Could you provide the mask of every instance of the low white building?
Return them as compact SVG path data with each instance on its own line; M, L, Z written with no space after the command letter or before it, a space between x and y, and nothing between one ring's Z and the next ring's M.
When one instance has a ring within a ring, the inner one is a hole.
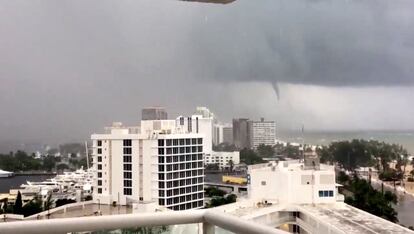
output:
M314 168L310 167L306 168L306 164L295 161L282 161L278 163L274 162L250 166L248 171L249 197L254 200L264 199L270 201L275 201L279 203L298 204L336 203L338 199L343 200L343 195L338 194L334 168L333 166L325 165L316 165Z
M182 210L200 208L204 206L204 150L203 146L204 135L196 133L190 133L177 127L174 120L150 120L141 122L141 127L125 127L120 123L116 123L111 127L106 129L106 134L93 134L91 138L93 142L93 162L96 173L96 181L94 185L94 201L98 203L111 204L115 203L123 205L130 204L145 204L152 203L175 210Z
M213 151L211 155L212 156L206 156L205 159L205 164L218 164L220 169L222 169L229 168L231 164L236 165L240 163L240 153L239 151L229 152L217 152Z

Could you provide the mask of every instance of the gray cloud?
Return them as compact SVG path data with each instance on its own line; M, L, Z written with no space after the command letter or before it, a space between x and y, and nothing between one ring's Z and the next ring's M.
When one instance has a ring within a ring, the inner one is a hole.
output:
M196 2L133 0L118 1L92 0L59 1L45 0L34 1L14 0L0 0L0 139L30 139L65 140L85 137L114 120L119 120L131 123L138 122L140 107L148 105L165 105L173 113L188 112L196 105L208 105L227 120L234 115L254 115L265 109L253 101L264 92L242 85L243 90L231 89L234 85L267 82L270 90L273 82L334 87L413 86L414 36L414 3L408 0L385 1L319 1L265 0L261 1L239 0L227 5L202 4ZM302 114L296 110L294 102L279 106L269 99L268 103L298 116ZM249 106L237 102L245 97L250 98ZM272 117L291 118L276 114ZM315 113L321 109L310 109ZM284 90L281 86L282 100Z

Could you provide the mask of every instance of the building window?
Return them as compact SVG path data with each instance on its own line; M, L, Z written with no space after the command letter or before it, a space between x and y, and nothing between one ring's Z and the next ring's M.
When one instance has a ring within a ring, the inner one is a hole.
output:
M124 156L123 158L124 162L129 163L133 162L132 161L132 156Z
M158 154L161 155L165 154L164 153L164 148L159 148L158 150Z
M334 194L333 190L320 190L319 193L319 197L333 197L334 195Z
M164 171L164 165L159 165L158 168L159 171L162 172Z
M97 154L102 154L102 149L100 148L97 149Z
M130 147L126 148L123 148L123 153L129 155L133 154L132 153L132 148L128 148Z
M159 186L157 187L161 188L165 188L165 183L163 182L159 182Z
M132 195L132 189L130 188L124 188L124 195Z
M130 164L124 164L123 167L124 165L124 170L127 171L131 171L132 169L132 165Z
M98 170L102 170L102 164L98 164L97 167L98 165Z
M102 146L102 141L100 140L97 141L97 145L98 147Z
M97 183L98 181L98 186L102 186L102 180L98 180Z
M158 146L164 146L164 140L163 139L159 139L158 142Z
M171 146L172 144L172 140L171 139L167 139L166 142L166 146Z
M102 194L102 188L98 188L98 194Z
M124 178L127 179L132 179L132 172L124 172Z
M266 181L261 181L261 185L264 186L266 185Z
M97 160L98 158L98 162L102 162L102 157L100 156L98 156Z
M159 205L164 206L165 204L165 200L163 199L159 199Z
M102 172L98 172L97 176L98 178L102 178Z
M124 180L124 187L132 187L132 180Z
M128 139L124 139L126 140L123 140L123 146L132 146L132 140Z

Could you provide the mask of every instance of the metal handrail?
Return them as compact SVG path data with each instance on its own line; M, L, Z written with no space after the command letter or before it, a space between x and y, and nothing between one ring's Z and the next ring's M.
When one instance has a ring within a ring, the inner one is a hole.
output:
M80 232L86 231L109 230L124 228L156 226L199 223L207 223L217 226L235 233L263 234L267 233L282 234L288 233L287 232L239 218L232 215L206 210L191 210L187 211L161 212L154 213L115 215L88 217L69 218L42 220L35 220L0 223L0 234L43 233L57 233Z

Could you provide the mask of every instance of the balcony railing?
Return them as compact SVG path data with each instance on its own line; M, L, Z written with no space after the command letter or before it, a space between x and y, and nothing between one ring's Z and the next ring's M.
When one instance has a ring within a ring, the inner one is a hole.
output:
M258 234L286 234L287 232L233 216L229 214L222 213L209 210L190 210L188 211L162 212L138 214L118 215L70 218L45 220L21 221L0 223L0 233L4 234L37 233L58 233L81 232L86 232L143 227L164 226L186 224L199 224L199 230L194 230L195 233L215 234L216 227L235 233Z

